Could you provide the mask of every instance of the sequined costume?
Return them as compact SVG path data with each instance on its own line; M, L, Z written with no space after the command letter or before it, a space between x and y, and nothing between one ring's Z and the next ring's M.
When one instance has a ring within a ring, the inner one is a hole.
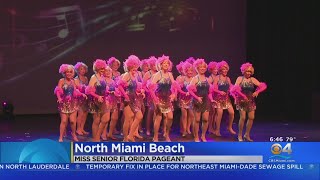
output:
M93 114L96 113L103 113L107 111L106 104L105 102L99 102L98 99L89 94L88 96L89 102L89 112ZM96 75L95 76L97 80L97 81L95 85L95 94L105 97L106 89L106 82L102 77L102 81L101 79L100 81Z
M219 74L218 86L218 90L227 93L224 95L222 95L218 93L214 93L214 99L217 103L214 104L214 108L228 109L228 108L232 106L229 96L229 91L230 85L227 79L227 77L225 81L220 80L220 76Z
M63 92L64 93L59 96L62 98L62 102L60 103L58 103L58 108L59 112L64 113L68 113L66 114L72 113L78 110L77 100L75 96L74 95L74 90L75 92L74 86L75 86L73 82L72 82L69 84L67 84L65 79L64 78L64 83L62 87Z
M245 100L242 96L238 95L236 97L236 109L239 110L248 112L256 110L256 106L254 98L252 95L254 93L255 89L254 85L250 77L250 81L244 81L244 77L243 76L240 84L239 84L241 88L241 92L244 94L245 94L248 99L249 100Z
M211 74L208 78L209 79L210 78L213 86L214 83L214 80L216 76L216 75ZM211 110L215 108L216 106L216 102L211 102L209 103L212 108L211 109ZM215 94L215 93L214 92L214 94ZM214 99L214 96L213 97Z
M140 102L141 106L141 110L145 108L146 100L147 99L145 99L141 96L137 96L137 98ZM137 76L137 81L141 83L141 85L143 81L143 77L140 76L140 73L138 73ZM142 72L141 73L142 75Z
M192 97L191 95L187 96L184 94L179 93L178 95L178 99L179 105L177 105L181 108L190 109L192 106ZM189 83L187 82L185 76L184 79L182 90L183 91L187 93L188 92L187 87Z
M208 98L210 85L207 80L207 79L204 81L200 81L199 75L198 77L198 83L197 81L196 86L197 92L195 94L200 97L202 97L202 103L193 98L192 105L193 110L199 112L204 112L209 111L209 103Z
M152 98L151 93L147 92L145 92L146 97L145 98L145 106L151 108L149 109L154 109L154 104ZM152 73L150 71L146 72L150 74L150 79L147 81L150 81L152 77Z
M78 100L79 110L86 112L89 110L88 99L82 96L77 97ZM81 80L78 76L76 77L75 78L75 79L79 79L80 85L79 91L82 93L85 93L85 90L87 85L86 83L81 81Z
M119 110L123 110L123 105L124 107L123 103L124 99L122 96L118 96L117 98L116 96L117 102L117 107ZM121 77L119 73L119 75L114 75L112 72L112 77L110 78L116 82L119 81L120 77Z
M161 70L160 72L161 77L160 79L157 83L157 87L155 91L155 94L158 98L159 102L157 105L158 111L159 109L161 113L168 113L173 111L173 106L170 100L171 90L171 85L172 85L171 81L169 77L167 78L163 78L162 75Z
M134 113L139 111L141 110L142 102L140 101L138 96L136 92L137 88L137 81L132 79L130 75L130 78L128 82L127 83L127 87L126 85L125 90L129 97L129 101L124 101L124 107L129 106Z
M114 81L110 81L112 82L107 82L106 85L108 88L108 90L110 93L106 95L105 99L106 107L109 111L113 112L114 111L118 108L117 103L118 105L118 99L115 95L116 85Z

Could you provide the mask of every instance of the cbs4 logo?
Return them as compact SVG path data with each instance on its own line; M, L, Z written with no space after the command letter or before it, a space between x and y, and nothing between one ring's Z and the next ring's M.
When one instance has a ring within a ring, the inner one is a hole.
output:
M271 150L272 154L278 155L282 153L286 153L291 154L293 152L292 149L291 143L287 143L283 148L282 145L278 143L276 143L271 146Z

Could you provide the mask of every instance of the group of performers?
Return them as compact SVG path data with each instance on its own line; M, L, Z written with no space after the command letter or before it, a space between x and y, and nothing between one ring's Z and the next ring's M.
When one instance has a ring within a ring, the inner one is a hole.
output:
M180 124L180 132L182 137L192 133L195 142L206 142L206 131L220 137L220 127L223 111L227 109L228 115L227 129L233 136L237 134L233 129L234 111L230 96L234 99L236 109L239 111L240 117L238 130L238 141L252 141L250 134L255 115L255 98L268 87L253 77L254 69L251 63L244 63L240 68L242 75L237 78L234 85L228 76L229 66L226 61L206 63L204 59L189 58L179 63L176 67L180 75L175 79L171 73L173 65L169 57L164 55L157 58L153 56L147 59L141 60L136 55L130 55L123 63L124 73L122 74L118 71L121 65L120 61L113 56L108 60L97 59L93 62L93 69L94 73L89 80L86 76L89 67L81 61L75 65L65 64L60 65L59 73L63 76L55 89L61 120L59 141L62 142L66 132L66 128L69 120L73 142L78 140L77 135L89 135L84 129L88 113L93 115L92 131L92 141L96 142L109 139L115 139L116 126L120 118L124 142L134 142L136 138L144 138L140 135L142 128L142 120L145 116L145 132L148 137L153 133L153 141L158 142L161 123L165 141L170 142L170 132L173 121L174 106L181 109ZM247 118L246 131L243 134L244 124ZM201 133L199 138L199 132L201 124ZM206 76L207 71L211 74Z

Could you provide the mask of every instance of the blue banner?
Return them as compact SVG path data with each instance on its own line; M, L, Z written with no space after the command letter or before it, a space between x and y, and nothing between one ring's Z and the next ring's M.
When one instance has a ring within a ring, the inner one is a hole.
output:
M287 142L283 143L265 142L255 142L251 143L243 142L229 142L195 143L191 142L153 143L131 143L113 142L89 143L85 142L69 143L60 143L47 139L40 139L32 142L4 142L0 143L0 177L8 177L33 178L34 174L44 176L48 179L55 178L53 179L62 178L71 175L79 180L89 176L97 177L120 178L130 176L137 178L156 176L180 177L185 179L192 178L209 178L214 175L217 178L232 178L241 176L247 179L275 178L288 179L306 179L311 180L320 178L319 163L320 165L320 143L316 142Z
M262 156L263 159L263 163L320 163L320 158L319 154L320 150L320 143L316 142L293 142L283 143L261 142L227 142L197 143L193 142L179 143L174 142L170 143L116 143L105 142L101 143L74 143L73 148L73 154L76 155L204 155L211 156L220 155L218 156L227 155L239 155Z
M213 162L226 163L231 163L235 162L242 163L320 163L320 143L316 142L290 142L286 143L256 142L252 143L248 142L228 142L196 143L192 142L152 143L123 143L117 142L85 143L60 143L47 139L41 139L31 142L4 142L0 143L0 163L73 163L76 157L81 162L93 163L94 158L102 160L101 164L111 157L109 156L119 157L115 162L121 162L125 163L127 159L137 156L143 156L147 158L151 158L149 162L156 161L161 163L166 155L178 159L182 162L208 163L208 159L212 159ZM227 161L221 161L221 158L225 158ZM145 160L140 157L139 162ZM166 157L165 160L169 161L170 158ZM253 159L246 161L249 158Z
M124 178L133 177L136 179L144 179L158 176L168 178L172 177L188 179L201 178L221 178L226 179L238 177L249 179L271 179L275 178L286 179L297 179L318 180L320 175L319 170L319 164L295 164L296 168L292 168L292 164L279 164L275 165L267 164L199 164L196 163L192 164L131 164L133 163L125 164L44 164L39 163L35 164L0 164L0 178L11 178L34 179L36 175L38 177L44 177L47 179L64 179L71 176L79 180L84 179L97 177L98 178ZM23 169L11 169L9 169L14 167ZM58 169L57 166L61 166Z
M238 163L234 164L228 163L101 163L97 164L93 163L80 164L72 163L4 163L0 165L0 170L18 171L174 171L238 171L245 171L252 170L267 171L271 170L288 171L298 171L302 172L307 171L313 171L318 172L319 168L319 164L289 164L287 163L279 164L247 163Z

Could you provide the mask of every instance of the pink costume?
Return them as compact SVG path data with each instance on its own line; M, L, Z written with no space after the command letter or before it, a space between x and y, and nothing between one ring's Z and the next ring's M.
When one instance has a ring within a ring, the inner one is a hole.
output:
M216 93L214 95L214 100L217 102L214 104L214 108L216 108L227 109L232 106L229 95L232 84L229 83L228 79L227 77L224 81L221 79L221 75L218 75L218 79L217 86L218 90L221 91L225 92L225 95L220 95L222 94ZM225 67L228 69L229 69L229 65L224 61L222 61L217 64L218 71L219 70L223 67Z
M96 113L105 113L107 110L106 103L104 102L99 102L98 99L91 95L91 93L94 93L99 96L103 96L105 100L106 90L106 82L104 78L98 79L97 75L94 75L97 80L97 83L95 83L94 88L88 86L86 90L87 95L88 93L89 105L89 112L93 114Z
M229 91L231 86L227 80L227 79L224 81L221 80L220 75L218 77L218 84L217 84L219 92L220 91L222 91L226 93L225 95L222 95L218 93L215 93L214 98L214 100L217 102L214 105L215 108L227 109L232 106L229 95Z
M97 97L95 97L91 94L94 94L98 96L102 96L105 101L106 91L106 81L104 77L102 76L101 75L100 80L97 75L98 74L94 74L93 78L96 78L96 82L94 85L94 87L87 86L86 91L87 96L88 94L89 104L89 112L93 114L96 113L104 113L107 111L106 104L105 102L99 102ZM93 69L95 73L100 69L105 69L107 66L105 61L100 59L98 59L94 62L93 67Z
M245 77L243 75L242 77L239 86L234 86L231 91L232 91L232 95L235 97L236 101L235 102L237 111L238 110L244 111L248 112L256 110L255 98L252 96L255 91L259 91L261 92L265 90L267 87L265 83L260 82L259 88L258 86L256 90L255 90L255 86L253 82L251 76L248 81L244 81ZM240 69L241 69L242 74L244 74L244 72L250 68L252 68L251 71L253 75L253 69L252 64L248 63L246 63L242 65ZM245 95L247 99L244 98Z
M190 95L186 96L188 95L182 93L178 93L178 97L179 107L182 108L188 109L192 108L192 96ZM191 63L186 62L182 64L182 71L185 75L186 76L182 76L183 82L181 89L183 91L186 93L188 92L187 87L188 86L190 82L188 82L186 81L187 69L192 68L193 68Z
M88 101L88 99L82 96L80 96L78 97L79 109L80 109L85 112L89 110ZM85 94L85 90L88 84L86 84L79 79L80 85L79 90L80 92ZM76 78L78 78L77 76Z
M192 97L191 95L187 96L186 94L179 93L178 95L179 107L181 108L190 109L192 106ZM184 76L183 78L184 80L182 88L181 87L182 91L183 91L187 93L188 92L187 87L189 84L190 83L186 81L186 77Z
M147 85L151 80L153 75L151 71L151 67L156 65L157 58L153 56L151 56L148 60L148 62L147 60L150 70L144 75L149 74L150 76L150 77L147 81L143 83L143 87L146 91L145 92L146 96L145 100L146 98L146 107L147 105L150 109L154 109L154 105L151 94L149 91L150 91L147 86Z
M64 83L62 87L63 88L56 87L55 92L55 93L59 93L61 98L62 98L62 102L60 103L58 103L58 108L59 112L64 113L72 113L78 110L78 108L77 99L75 93L75 85L73 81L71 84L67 84L64 79Z
M112 80L111 82L106 82L106 88L107 90L105 100L107 110L111 111L111 112L115 111L118 107L117 104L118 106L118 96L116 96L118 93L119 95L119 93L116 87L116 83Z
M75 88L75 84L73 80L71 80L70 84L67 84L66 80L64 77L64 82L61 88L57 86L54 91L54 92L57 96L59 94L62 99L62 102L58 103L58 108L59 112L64 113L68 113L66 114L72 113L78 110L78 105L77 98L80 94L80 92L76 89ZM70 68L74 69L72 65L64 64L63 64L60 66L59 73L60 73L64 76L65 71Z
M210 92L210 85L207 80L207 79L201 82L199 76L198 77L198 81L195 85L191 85L188 87L189 91L190 91L194 92L196 96L201 97L202 97L202 103L193 98L192 105L193 110L197 112L204 112L209 111L209 101L208 96Z
M157 86L155 91L155 95L158 97L159 101L159 102L157 105L157 106L161 112L161 113L165 113L172 112L173 110L173 106L170 99L170 95L172 94L171 90L171 86L172 84L170 78L166 78L162 77L162 74L160 70L161 77L159 81L157 82Z
M118 85L123 89L128 96L129 98L126 102L124 99L123 105L124 103L124 107L129 106L130 106L131 110L135 113L142 110L141 109L143 104L142 100L140 93L142 89L142 83L138 81L136 77L132 77L129 71L127 71L131 69L129 68L138 68L140 64L140 61L138 57L134 55L130 55L126 60L124 63L124 68L127 73L128 73L129 77L130 77L128 81L120 80L118 81Z
M138 82L130 76L130 78L128 82L124 82L123 80L119 80L119 84L118 85L123 87L123 88L127 94L129 98L129 101L124 101L124 107L129 105L132 111L133 112L137 112L141 110L142 105L142 101L138 100L140 99L137 94L137 91L141 88L141 83L139 88L138 85L139 87L139 82Z
M79 110L86 112L89 110L88 101L88 99L82 96L79 96L78 99ZM77 76L76 75L75 79L78 79L80 83L80 87L79 85L78 89L80 92L85 94L85 90L88 84L85 82L81 81L81 79ZM75 69L78 74L78 69L82 66L86 68L87 70L87 66L84 63L80 62L79 62L75 65Z

